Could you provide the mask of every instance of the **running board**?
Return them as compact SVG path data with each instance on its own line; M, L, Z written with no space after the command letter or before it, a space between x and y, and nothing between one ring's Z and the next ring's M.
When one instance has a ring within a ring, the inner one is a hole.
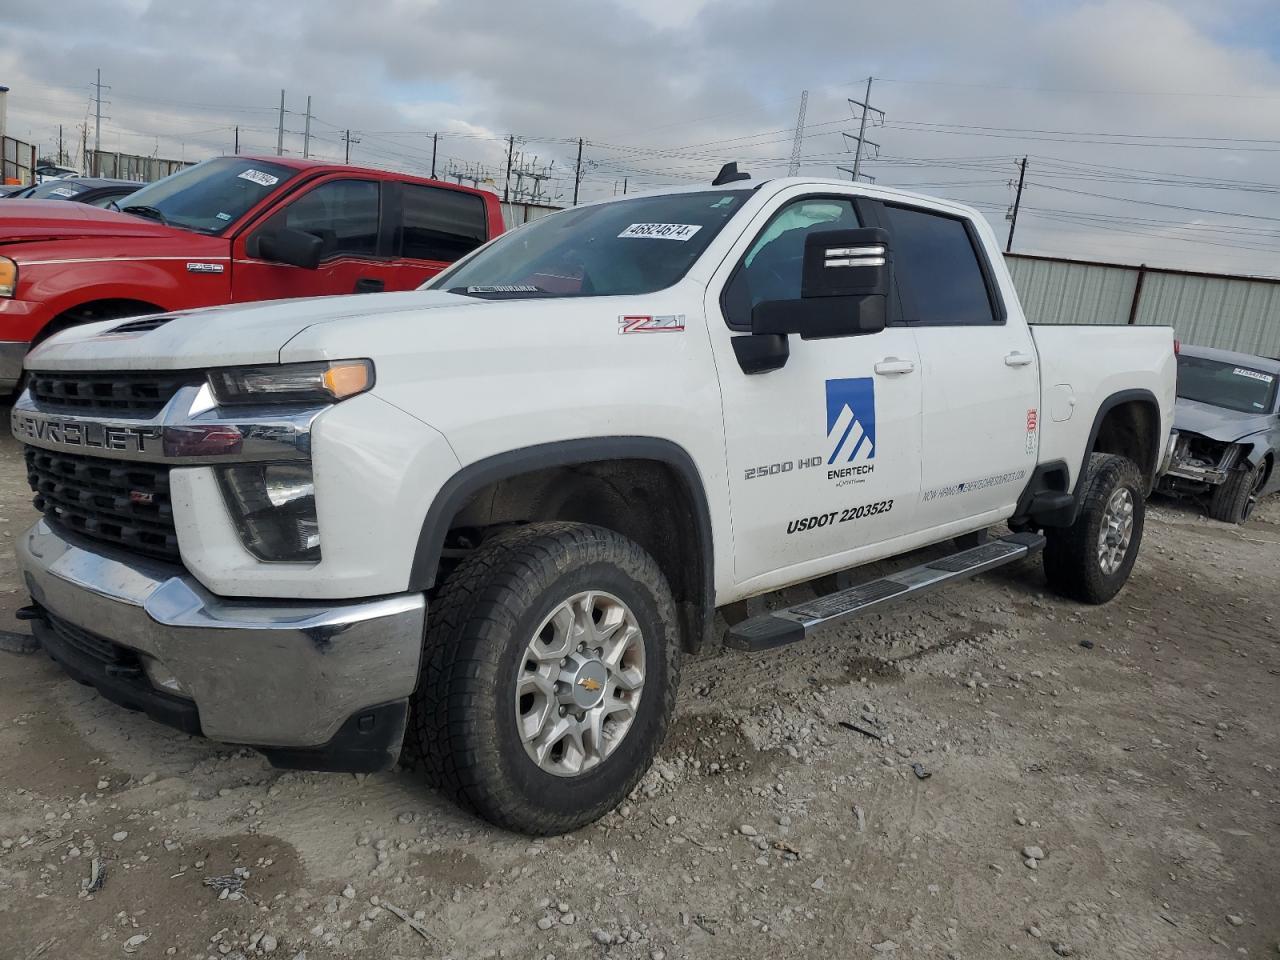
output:
M1018 533L874 580L743 621L730 628L725 637L725 647L754 652L781 646L804 639L817 628L841 621L897 600L918 596L943 586L1033 556L1045 546L1045 537L1037 533Z

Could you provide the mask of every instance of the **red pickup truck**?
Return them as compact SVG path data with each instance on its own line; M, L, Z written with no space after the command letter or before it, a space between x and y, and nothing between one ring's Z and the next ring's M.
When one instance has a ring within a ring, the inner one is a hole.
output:
M234 156L211 159L146 186L107 209L45 201L0 200L0 392L9 393L21 379L23 359L31 344L76 323L229 303L296 297L414 289L452 262L503 231L502 209L495 194L442 182L368 169L307 160Z

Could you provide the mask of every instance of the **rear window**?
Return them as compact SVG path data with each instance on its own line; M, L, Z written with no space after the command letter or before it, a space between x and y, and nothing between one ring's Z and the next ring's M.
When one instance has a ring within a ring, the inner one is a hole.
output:
M481 197L463 192L413 184L401 184L402 222L398 244L402 258L450 262L460 258L484 243L487 236L487 224L484 203Z
M64 180L50 180L34 188L28 195L27 199L70 199L89 190L88 185Z
M965 222L961 219L910 208L885 204L884 211L891 233L892 250L909 322L931 325L970 325L991 324L997 320L980 262Z

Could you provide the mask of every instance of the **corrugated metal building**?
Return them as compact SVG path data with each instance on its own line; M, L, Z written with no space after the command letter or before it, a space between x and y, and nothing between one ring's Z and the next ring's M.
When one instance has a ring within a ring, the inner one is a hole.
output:
M1006 258L1027 317L1035 324L1131 324L1172 325L1183 342L1280 358L1280 280L1266 279L1012 254Z

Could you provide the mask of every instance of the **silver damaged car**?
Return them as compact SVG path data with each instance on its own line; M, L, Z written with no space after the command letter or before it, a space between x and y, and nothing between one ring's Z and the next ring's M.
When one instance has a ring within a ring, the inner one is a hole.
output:
M1206 500L1210 517L1229 523L1245 523L1260 499L1280 488L1280 398L1280 360L1200 347L1182 346L1178 359L1177 399L1169 463L1158 487L1163 493Z

